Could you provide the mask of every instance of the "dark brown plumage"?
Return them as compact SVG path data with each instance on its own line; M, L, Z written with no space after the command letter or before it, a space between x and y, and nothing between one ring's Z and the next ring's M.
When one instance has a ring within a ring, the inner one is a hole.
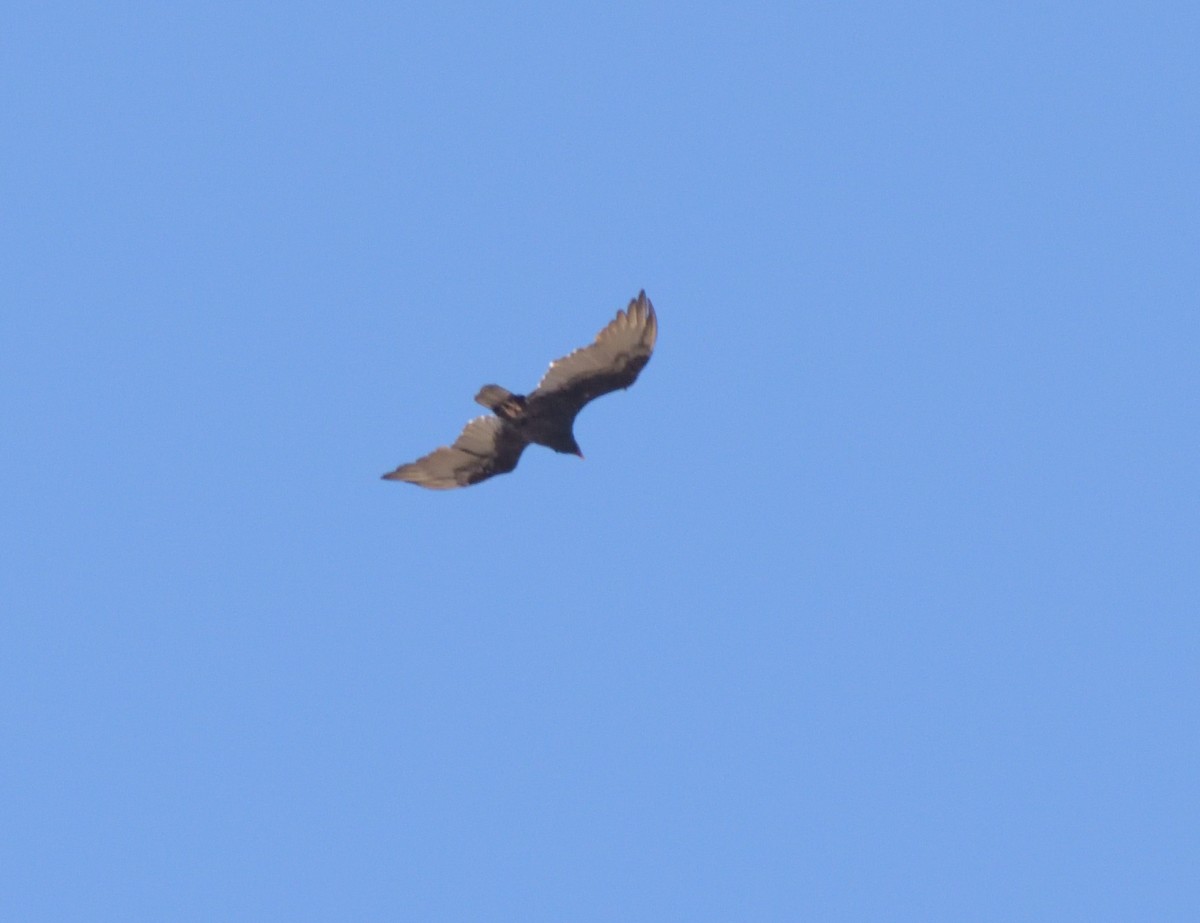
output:
M484 385L474 400L493 411L494 416L481 416L470 421L455 442L384 475L384 479L405 481L433 489L447 489L469 485L514 470L526 445L534 442L562 453L582 455L573 433L574 420L582 408L594 398L632 385L651 356L657 336L657 321L653 306L643 291L599 333L594 343L552 363L535 390L527 396L514 394L497 385Z

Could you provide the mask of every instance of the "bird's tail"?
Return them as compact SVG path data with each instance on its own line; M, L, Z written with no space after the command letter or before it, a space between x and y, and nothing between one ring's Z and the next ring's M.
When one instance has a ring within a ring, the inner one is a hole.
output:
M489 409L495 410L507 400L513 396L509 391L495 384L490 384L483 386L474 399L476 402Z
M515 395L498 385L490 384L483 387L476 396L475 401L491 410L498 416L506 420L514 420L523 412L526 402L525 396Z

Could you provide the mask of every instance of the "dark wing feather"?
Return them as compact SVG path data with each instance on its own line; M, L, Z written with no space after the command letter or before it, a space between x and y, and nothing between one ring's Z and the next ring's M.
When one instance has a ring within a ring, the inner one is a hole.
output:
M651 303L643 291L599 333L594 343L552 363L536 389L528 398L531 403L555 403L575 414L593 398L631 386L651 357L657 335L657 318Z
M511 472L516 466L527 443L516 428L496 416L481 416L470 421L453 445L442 447L410 464L401 465L393 472L383 475L384 479L405 481L433 489L447 489L474 484L496 475Z

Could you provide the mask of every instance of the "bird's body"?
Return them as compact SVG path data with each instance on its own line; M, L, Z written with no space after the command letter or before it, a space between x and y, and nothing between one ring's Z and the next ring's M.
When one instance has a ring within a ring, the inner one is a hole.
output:
M555 404L537 399L535 392L532 398L513 394L497 385L487 385L482 388L475 398L476 402L492 410L495 415L517 429L527 443L539 444L560 452L580 454L578 447L574 442L573 431L574 413L568 419Z
M474 400L493 411L493 416L472 419L452 446L443 446L424 457L382 476L386 479L406 481L437 490L470 485L514 469L526 444L540 444L561 453L582 455L573 433L574 418L591 399L631 385L649 360L657 337L657 319L652 305L643 291L600 332L594 343L552 363L539 385L528 395L516 395L497 385L484 385Z

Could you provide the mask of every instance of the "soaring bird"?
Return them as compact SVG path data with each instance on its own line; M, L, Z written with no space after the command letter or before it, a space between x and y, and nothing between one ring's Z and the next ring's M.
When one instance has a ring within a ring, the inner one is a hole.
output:
M410 482L430 489L448 489L470 485L514 470L525 447L533 442L563 453L583 456L573 433L574 420L586 404L597 397L632 385L651 356L657 336L657 318L652 304L643 291L598 334L594 342L552 363L534 391L527 395L515 394L496 384L484 385L474 399L493 413L470 420L454 444L440 447L426 456L382 476L386 479Z

